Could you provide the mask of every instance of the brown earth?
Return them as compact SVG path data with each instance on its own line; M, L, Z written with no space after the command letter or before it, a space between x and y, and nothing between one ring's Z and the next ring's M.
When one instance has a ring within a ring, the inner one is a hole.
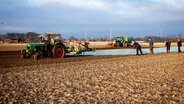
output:
M21 60L19 57L18 52L10 52L8 53L4 53L4 55L1 54L0 91L0 103L173 103L171 104L180 103L184 103L184 58L184 53L171 53L167 54L147 55L142 55L138 56L134 55L128 56L90 56L68 57L61 59L46 58L46 59L35 61L32 59Z
M107 56L70 56L61 59L57 59L50 57L45 58L41 60L36 61L31 58L29 59L20 59L20 51L0 51L0 103L60 103L129 103L159 103L184 104L184 53L170 53L166 54L146 55L129 55Z
M59 58L47 57L43 57L43 59L38 61L34 60L33 58L21 59L20 51L0 51L0 69L15 67L29 66L34 65L38 65L43 64L43 65L47 64L60 63L77 62L83 61L92 60L104 59L108 58L119 57L117 56L88 56L83 55L75 56L73 55L69 56L64 57L66 58L61 58L57 59ZM10 72L8 71L12 72L10 71L16 71L15 70L10 70L12 69L8 70L0 70L0 74ZM119 56L124 57L124 56L119 55ZM16 70L19 71L21 70Z

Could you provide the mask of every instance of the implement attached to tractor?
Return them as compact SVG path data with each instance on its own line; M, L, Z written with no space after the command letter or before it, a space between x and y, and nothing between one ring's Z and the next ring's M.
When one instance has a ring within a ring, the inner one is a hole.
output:
M47 35L43 36L39 36L40 40L41 43L31 43L27 44L26 49L23 49L21 52L21 57L23 58L27 58L34 57L35 60L40 59L42 59L43 56L51 56L57 58L63 58L67 52L68 53L80 54L85 51L92 51L94 50L88 47L88 43L83 44L75 42L73 42L63 43L62 39L60 34L48 33L44 33Z

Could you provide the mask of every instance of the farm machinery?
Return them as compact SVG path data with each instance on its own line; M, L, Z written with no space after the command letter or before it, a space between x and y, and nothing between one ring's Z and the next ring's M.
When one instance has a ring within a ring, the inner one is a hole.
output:
M130 47L133 40L133 37L123 36L118 36L120 37L115 37L115 40L108 42L108 45L116 47L122 47L120 46L126 47Z
M26 58L28 58L33 57L35 60L42 59L43 56L51 56L55 58L61 58L65 57L66 53L72 53L76 55L80 54L86 51L95 51L95 49L89 48L88 45L90 43L84 43L84 44L77 42L67 42L65 43L63 42L60 34L49 33L45 33L45 36L39 36L40 40L40 43L31 43L27 44L26 49L23 49L21 52L21 57L25 59Z

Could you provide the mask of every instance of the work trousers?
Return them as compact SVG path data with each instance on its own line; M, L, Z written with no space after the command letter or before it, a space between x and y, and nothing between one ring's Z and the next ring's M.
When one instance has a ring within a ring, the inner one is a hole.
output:
M170 46L167 46L166 48L166 52L169 53L170 51Z
M153 49L153 47L150 47L150 54L154 54Z
M178 46L178 52L181 52L180 46Z
M139 53L139 50L142 55L142 52L141 47L137 47L139 48L136 48L136 52L137 56Z

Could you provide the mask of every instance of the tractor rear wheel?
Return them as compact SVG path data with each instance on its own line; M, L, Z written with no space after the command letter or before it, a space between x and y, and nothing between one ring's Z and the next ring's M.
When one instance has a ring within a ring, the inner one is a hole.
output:
M53 56L56 58L63 58L65 55L65 50L64 46L60 45L57 45L53 47L52 52Z
M34 60L38 60L43 58L42 53L38 52L34 55Z

